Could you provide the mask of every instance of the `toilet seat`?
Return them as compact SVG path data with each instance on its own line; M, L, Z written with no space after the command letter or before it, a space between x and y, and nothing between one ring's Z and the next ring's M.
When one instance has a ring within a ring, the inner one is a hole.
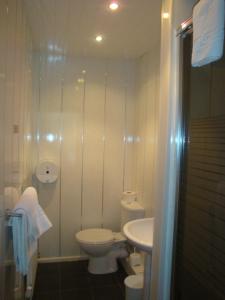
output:
M113 242L114 238L112 231L108 229L95 228L93 229L89 229L83 230L77 233L76 236L77 240L82 243L93 245L100 245L105 244L111 242Z

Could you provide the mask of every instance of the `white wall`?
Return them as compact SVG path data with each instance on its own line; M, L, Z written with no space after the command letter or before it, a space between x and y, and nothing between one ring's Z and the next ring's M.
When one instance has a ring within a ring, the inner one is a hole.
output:
M36 68L40 82L39 96L38 121L38 130L37 153L36 162L45 159L54 160L60 167L60 177L56 183L47 185L37 183L39 191L39 200L53 224L53 228L41 239L39 248L41 257L80 256L80 250L75 238L75 233L83 228L94 227L106 227L115 230L120 230L120 203L122 191L128 189L134 189L135 175L135 165L134 161L135 149L134 145L135 125L134 119L135 101L135 82L136 66L135 62L123 60L86 59L80 58L62 58L57 61L50 55L36 55Z
M136 190L138 193L138 199L145 208L147 217L154 216L154 192L155 187L154 183L155 177L155 168L157 152L157 148L158 108L159 84L159 55L160 45L158 44L138 60L137 85L136 115L137 129L136 162L137 166L136 173Z
M23 7L22 1L18 0L12 0L10 1L1 1L1 9L3 15L1 29L1 38L6 40L1 42L1 53L2 67L0 79L1 83L1 99L2 103L1 107L2 117L4 121L4 142L5 146L4 151L4 181L7 186L19 186L31 183L31 161L30 157L31 153L32 128L31 123L32 95L32 75L31 70L32 66L31 62L32 54L32 44L29 29Z
M10 293L14 293L13 278L13 274L6 273L10 276L5 277L4 268L6 267L5 260L9 260L13 257L3 257L11 254L8 250L11 237L5 234L4 210L4 208L12 208L13 203L10 201L12 197L12 193L7 189L8 198L4 197L5 193L7 187L13 187L19 191L22 186L30 185L32 172L31 167L32 126L31 122L32 102L32 74L31 69L32 45L29 28L24 11L22 0L1 0L0 3L0 274L0 298L5 299L12 298ZM4 281L13 288L8 288L4 289ZM4 248L7 243L7 253Z

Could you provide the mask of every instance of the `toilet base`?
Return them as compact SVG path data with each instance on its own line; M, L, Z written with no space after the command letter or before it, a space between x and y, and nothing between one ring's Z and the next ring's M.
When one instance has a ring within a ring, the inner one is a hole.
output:
M116 272L118 269L117 259L113 257L109 257L109 255L105 255L107 256L99 257L89 257L89 260L88 271L93 274L107 274Z

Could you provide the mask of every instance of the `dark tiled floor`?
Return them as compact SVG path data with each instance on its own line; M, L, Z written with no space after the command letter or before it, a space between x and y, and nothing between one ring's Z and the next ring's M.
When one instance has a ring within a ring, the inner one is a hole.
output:
M116 273L104 275L94 275L89 273L87 269L87 261L81 261L77 262L54 263L48 264L40 264L38 267L34 296L34 300L100 300L125 300L125 293L124 280L127 275L121 266Z

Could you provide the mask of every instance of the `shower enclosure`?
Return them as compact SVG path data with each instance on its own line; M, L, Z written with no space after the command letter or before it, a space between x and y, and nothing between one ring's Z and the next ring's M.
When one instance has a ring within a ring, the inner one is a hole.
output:
M173 299L180 300L200 299L217 300L225 299L225 174L225 57L215 63L199 68L191 68L192 35L188 34L182 41L183 53L183 84L182 88L183 124L184 144L181 164L177 221L177 231L175 247L175 257Z

